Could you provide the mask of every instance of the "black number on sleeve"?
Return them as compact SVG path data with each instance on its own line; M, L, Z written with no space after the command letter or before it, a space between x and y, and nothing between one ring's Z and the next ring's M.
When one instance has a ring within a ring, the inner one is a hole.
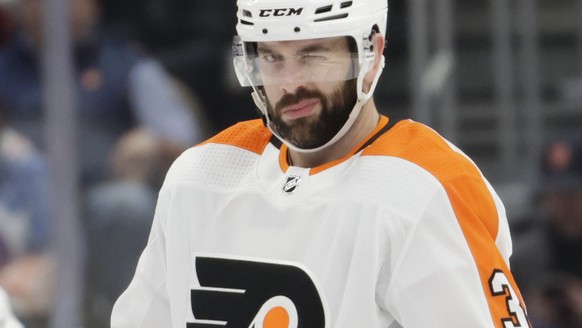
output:
M526 312L523 305L511 285L505 274L502 270L495 269L489 280L489 285L492 295L500 297L505 296L506 303L509 317L503 318L502 321L505 328L523 328L530 327Z

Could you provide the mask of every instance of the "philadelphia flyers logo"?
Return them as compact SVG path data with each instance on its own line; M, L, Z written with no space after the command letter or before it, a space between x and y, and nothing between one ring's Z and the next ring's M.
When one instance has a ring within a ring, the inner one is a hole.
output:
M217 327L234 328L327 328L326 309L316 282L307 270L290 263L274 262L264 262L255 260L199 256L195 258L196 275L200 286L191 290L190 295L191 306L194 322L187 323L187 328L213 328Z

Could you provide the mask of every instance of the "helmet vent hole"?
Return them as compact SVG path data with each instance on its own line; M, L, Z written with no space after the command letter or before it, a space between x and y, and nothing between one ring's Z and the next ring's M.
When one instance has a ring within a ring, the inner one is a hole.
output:
M340 8L344 9L343 8L351 7L353 3L353 1L345 1L347 2L343 2L340 4Z
M263 34L268 34L269 30L268 32L268 29L264 28L262 31Z
M321 22L335 20L343 19L348 17L350 15L347 13L343 13L345 14L341 14L330 16L319 18L314 20L314 22Z
M253 23L248 21L242 20L240 20L240 23L244 25L251 25L251 26L255 24Z
M320 7L316 9L315 14L320 14L332 11L333 5L327 5L329 6Z
M294 30L294 32L299 33L301 30L301 28L299 27L295 27Z
M247 17L252 18L252 14L251 12L247 10L243 10L242 13L244 17Z

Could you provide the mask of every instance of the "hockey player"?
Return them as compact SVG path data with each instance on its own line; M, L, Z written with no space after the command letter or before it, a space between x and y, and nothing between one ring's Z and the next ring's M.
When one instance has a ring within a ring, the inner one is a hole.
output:
M134 279L115 305L112 315L112 328L183 327L325 328L529 327L526 309L508 266L512 246L503 204L471 159L428 127L408 119L395 124L377 111L372 95L383 67L387 10L387 0L322 1L318 0L238 0L238 34L234 42L234 66L242 86L250 86L263 119L239 123L184 153L172 167L161 190L149 242L140 259Z

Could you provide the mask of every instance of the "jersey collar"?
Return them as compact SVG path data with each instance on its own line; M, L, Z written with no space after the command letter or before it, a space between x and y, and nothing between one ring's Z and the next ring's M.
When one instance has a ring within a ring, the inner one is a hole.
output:
M381 115L376 128L365 138L349 152L345 156L333 161L310 169L310 175L313 175L344 162L370 145L379 137L387 131L388 131L390 127L389 123L390 121L388 117ZM279 164L282 172L286 172L289 168L288 147L284 144L281 143L279 155Z

